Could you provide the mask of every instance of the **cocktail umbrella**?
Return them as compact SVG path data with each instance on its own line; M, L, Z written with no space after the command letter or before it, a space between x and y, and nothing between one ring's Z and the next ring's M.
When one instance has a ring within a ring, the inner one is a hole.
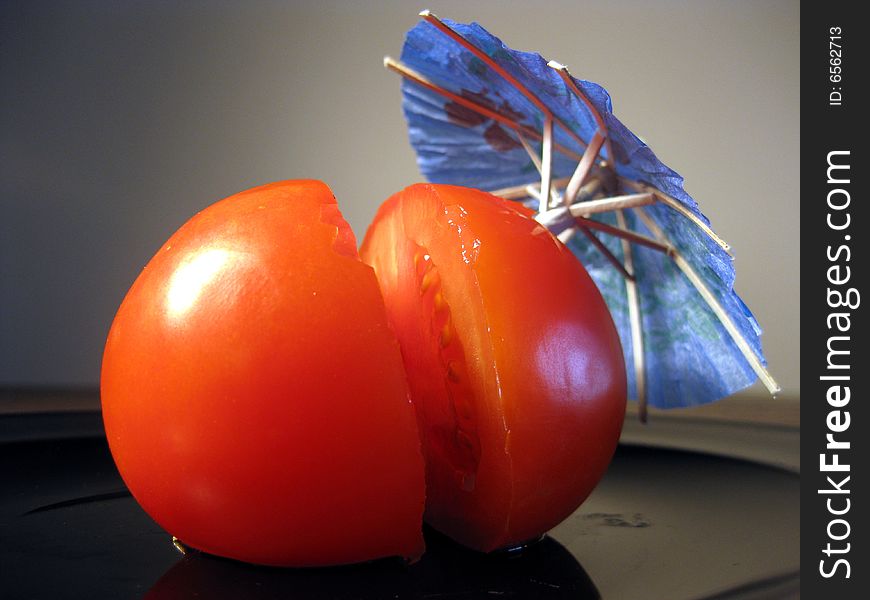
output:
M773 394L780 389L767 370L760 342L761 329L750 311L733 290L734 268L729 246L715 234L694 200L683 190L681 177L657 159L652 150L613 115L609 93L598 84L573 78L564 66L532 53L514 51L479 25L454 23L423 10L422 21L408 32L399 62L386 57L385 66L403 75L403 107L420 169L431 182L477 187L536 208L537 218L569 246L593 277L609 306L624 346L629 382L629 396L639 401L641 418L645 420L647 404L661 408L689 406L718 400L761 380Z

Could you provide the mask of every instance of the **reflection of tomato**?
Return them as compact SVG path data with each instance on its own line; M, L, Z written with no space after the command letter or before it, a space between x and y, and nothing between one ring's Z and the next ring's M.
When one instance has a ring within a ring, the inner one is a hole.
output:
M325 185L312 181L278 183L244 192L216 204L196 215L168 240L135 281L118 312L108 338L102 370L103 413L107 435L119 470L137 500L160 525L189 545L219 555L258 563L302 566L355 562L388 555L418 556L422 551L421 523L424 499L424 479L419 437L398 345L389 328L374 272L358 258L353 236Z
M427 466L427 521L467 546L486 551L532 539L565 519L587 496L603 474L613 454L624 415L626 384L622 351L612 319L594 283L573 255L543 227L502 200L478 191L449 186L415 185L392 197L381 208L363 243L360 256L376 270L391 322L399 338L419 421Z

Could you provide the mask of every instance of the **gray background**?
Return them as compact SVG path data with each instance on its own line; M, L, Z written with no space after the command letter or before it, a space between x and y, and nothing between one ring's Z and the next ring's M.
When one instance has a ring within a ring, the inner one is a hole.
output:
M686 177L686 187L736 253L737 288L765 329L764 344L772 373L781 381L786 399L799 398L799 2L698 1L432 2L184 2L41 2L4 0L0 10L0 386L96 386L102 348L113 314L137 273L166 238L192 214L216 200L254 185L287 178L319 178L330 184L359 239L382 199L420 178L404 131L398 77L381 68L383 54L399 55L404 34L422 7L460 21L477 20L514 48L536 51L568 65L574 75L603 84L612 93L616 115L649 143L662 160ZM758 384L746 393L764 394Z

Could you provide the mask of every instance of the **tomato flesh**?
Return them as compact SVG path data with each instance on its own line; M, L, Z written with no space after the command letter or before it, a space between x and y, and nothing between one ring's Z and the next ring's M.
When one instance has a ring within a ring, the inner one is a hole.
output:
M190 546L222 556L260 564L302 566L352 563L395 554L414 559L423 552L421 525L424 502L424 472L418 431L398 343L388 324L384 305L373 270L359 260L354 238L326 185L315 181L289 181L256 188L225 199L197 214L166 242L138 277L121 305L108 336L101 377L103 413L107 437L121 475L138 502L163 528Z
M381 207L363 242L360 255L377 273L390 321L399 339L418 419L426 463L426 521L463 544L484 551L513 546L541 535L571 514L599 482L616 447L625 411L626 383L621 346L609 312L593 281L572 254L528 214L489 194L461 187L419 184L394 195Z

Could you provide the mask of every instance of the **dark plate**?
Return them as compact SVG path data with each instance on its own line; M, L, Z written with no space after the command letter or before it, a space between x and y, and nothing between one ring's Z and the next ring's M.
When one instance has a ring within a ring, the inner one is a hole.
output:
M580 509L541 541L519 552L484 556L465 550L433 532L427 532L428 553L410 568L393 559L342 568L301 570L254 567L193 552L183 556L171 545L169 536L144 514L123 486L99 431L99 414L82 414L0 418L0 426L7 434L0 443L0 596L4 598L354 598L694 598L796 598L799 584L799 482L796 459L797 429L665 420L642 429L630 423L606 478ZM699 447L692 451L661 447L675 439ZM714 455L730 448L742 459Z

